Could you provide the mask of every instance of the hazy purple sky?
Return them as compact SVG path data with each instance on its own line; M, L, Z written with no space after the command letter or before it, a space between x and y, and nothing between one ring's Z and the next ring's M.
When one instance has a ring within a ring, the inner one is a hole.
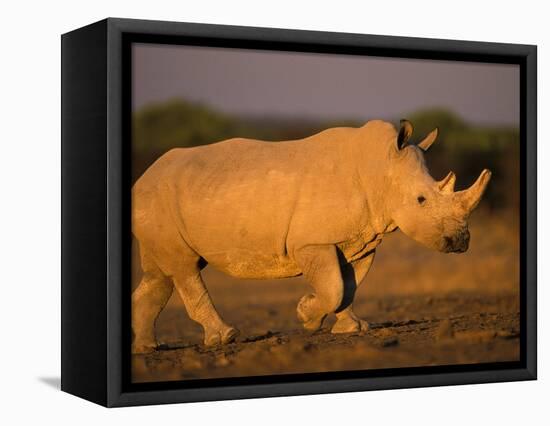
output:
M420 108L439 107L449 108L470 122L482 124L519 124L519 66L445 61L400 59L320 54L144 44L134 44L133 49L133 108L137 109L145 105L180 97L188 100L201 102L226 113L249 115L275 115L332 119L346 119L399 118Z

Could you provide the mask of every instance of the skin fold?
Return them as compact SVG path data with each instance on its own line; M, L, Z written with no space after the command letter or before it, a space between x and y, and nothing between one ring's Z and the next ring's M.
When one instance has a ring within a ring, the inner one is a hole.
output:
M225 323L216 310L201 276L201 269L208 264L234 277L264 279L281 278L303 275L314 291L302 297L297 306L297 315L307 330L317 330L328 314L337 315L332 333L346 333L367 330L368 324L353 313L352 304L356 289L367 274L383 236L399 228L408 236L429 247L444 252L464 252L469 244L468 215L477 206L492 174L485 169L471 187L463 191L454 192L455 175L451 172L442 181L435 181L429 174L424 161L424 153L437 138L437 128L417 144L409 144L413 125L403 120L398 132L391 123L374 120L359 128L332 128L301 140L277 142L267 142L238 138L200 147L173 149L162 156L138 179L132 190L132 231L139 244L143 277L132 296L133 353L145 353L156 349L155 321L175 289L183 301L190 317L203 326L205 345L224 344L233 341L238 334L237 329Z

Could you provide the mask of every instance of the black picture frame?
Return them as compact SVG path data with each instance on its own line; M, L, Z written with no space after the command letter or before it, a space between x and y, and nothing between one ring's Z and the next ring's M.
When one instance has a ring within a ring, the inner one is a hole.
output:
M525 45L336 33L109 18L62 35L62 371L61 390L108 407L245 398L496 382L536 379L536 331L537 251L536 244L537 46ZM129 380L130 352L130 167L129 163L130 133L130 47L131 42L147 42L310 52L338 53L391 57L453 60L516 64L520 65L521 223L520 362L325 373L217 379L132 385Z

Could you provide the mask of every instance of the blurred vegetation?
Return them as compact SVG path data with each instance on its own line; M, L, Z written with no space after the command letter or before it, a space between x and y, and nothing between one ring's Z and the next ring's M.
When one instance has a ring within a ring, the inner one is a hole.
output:
M244 137L275 141L302 138L327 128L339 126L361 126L368 118L361 122L350 120L330 121L282 118L278 117L238 117L221 113L206 106L178 99L145 107L135 113L132 122L132 140L133 158L132 177L134 182L161 154L175 147L188 147L212 143L234 137ZM434 144L426 157L429 169L435 179L442 179L451 169L458 175L457 189L462 189L470 185L484 168L489 168L493 173L493 179L488 189L483 206L488 209L519 208L519 129L512 127L490 127L473 125L466 122L451 111L443 109L430 109L410 113L406 117L414 124L413 140L418 141L436 126L440 129L438 142ZM398 123L400 116L393 122Z

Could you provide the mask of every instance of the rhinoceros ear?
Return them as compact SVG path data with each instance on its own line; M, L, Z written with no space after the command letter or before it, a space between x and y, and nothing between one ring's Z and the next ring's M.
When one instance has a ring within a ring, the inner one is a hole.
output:
M406 146L407 143L412 135L413 131L413 127L411 123L407 120L406 119L402 119L401 121L400 119L400 128L397 139L397 146L399 150Z
M427 151L429 148L435 141L438 135L438 129L437 127L433 130L420 142L416 145L424 151Z

